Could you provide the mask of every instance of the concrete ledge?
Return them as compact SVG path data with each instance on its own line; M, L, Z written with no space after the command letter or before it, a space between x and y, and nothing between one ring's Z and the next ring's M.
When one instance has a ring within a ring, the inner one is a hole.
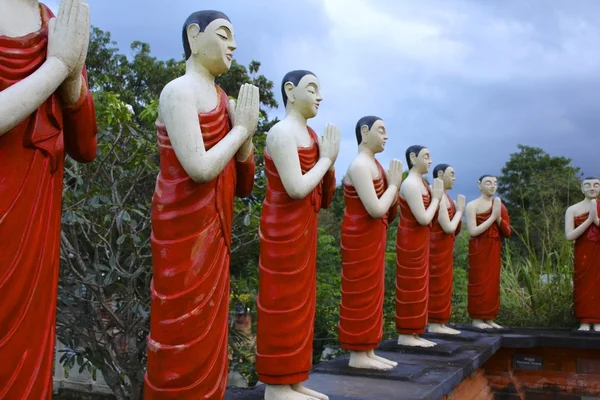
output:
M425 338L435 341L439 345L431 349L409 348L397 345L394 340L383 341L376 353L381 356L398 362L399 366L395 370L386 372L355 369L347 367L348 355L315 365L306 384L310 388L328 395L331 400L385 400L399 398L406 400L438 400L450 395L461 383L471 377L497 352L502 348L514 349L545 347L600 350L600 334L579 332L568 329L526 329L510 328L505 330L486 333L470 331L463 331L461 335L456 336L433 334L424 334ZM226 400L263 400L264 385L249 389L228 388Z

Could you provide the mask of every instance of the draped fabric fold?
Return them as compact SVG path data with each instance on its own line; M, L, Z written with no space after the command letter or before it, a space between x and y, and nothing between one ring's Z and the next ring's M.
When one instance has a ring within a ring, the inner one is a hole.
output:
M510 220L506 207L502 204L501 212L502 220L499 226L495 221L486 231L475 237L471 237L469 241L468 300L468 312L472 319L495 319L498 315L500 303L500 281L501 259L502 238L508 238L511 234ZM486 211L477 215L476 219L478 227L492 215L492 206Z
M460 233L462 221L459 223L455 232L451 234L446 233L442 228L436 215L433 222L431 232L430 256L429 260L430 264L429 299L428 311L429 315L429 322L438 323L447 323L450 319L452 311L453 264L454 249L455 237ZM456 213L456 207L448 194L446 194L448 205L447 209L450 221Z
M389 212L381 218L375 219L369 215L357 193L354 186L344 183L345 211L342 224L341 241L342 269L342 292L340 308L339 339L342 348L355 351L367 351L377 348L382 338L383 330L383 311L385 280L385 266L386 234L390 216L395 216L394 209L398 207L395 200ZM385 176L385 171L376 160L381 177L373 181L377 197L381 197L388 187Z
M574 312L577 319L582 323L591 323L600 324L600 228L593 223L575 242L574 255ZM575 227L579 226L588 218L589 212L575 217ZM597 205L600 216L600 201Z
M81 97L73 107L65 107L56 93L50 96L36 111L15 127L0 137L0 159L2 166L0 176L0 304L0 399L50 399L52 395L52 372L54 351L60 242L63 179L65 151L76 160L84 162L92 161L96 153L96 127L94 104L90 94L84 86ZM32 75L46 61L47 45L47 22L53 15L47 7L41 4L40 8L42 24L40 30L19 38L0 36L0 92Z
M151 305L150 334L148 338L148 367L145 378L145 399L222 399L225 393L228 371L227 345L228 331L230 247L235 194L243 198L251 193L254 177L254 158L252 153L245 162L239 162L232 158L218 176L210 182L202 184L194 182L182 167L171 144L165 125L157 120L157 135L161 166L152 202L152 233L151 240L153 264L153 278L151 286ZM213 111L198 116L205 148L209 150L227 135L231 127L227 109L228 97L219 87L219 103Z
M395 319L397 334L424 334L428 319L429 264L430 236L431 224L425 225L420 225L413 214L405 198L399 195L399 206L400 220L398 226L396 242L396 295L395 299L396 307ZM422 196L424 205L427 210L431 202L431 194L428 183L423 179L423 183L430 193Z
M257 300L257 337L256 368L260 381L267 384L295 384L308 379L308 373L312 366L312 362L316 292L316 253L318 230L318 213L321 208L326 208L330 205L335 189L335 175L332 170L328 171L322 180L304 199L294 200L287 194L271 157L265 151L265 166L267 177L267 189L260 222L259 294ZM319 161L318 139L316 134L309 126L308 131L314 141L310 147L298 148L302 174L308 172Z

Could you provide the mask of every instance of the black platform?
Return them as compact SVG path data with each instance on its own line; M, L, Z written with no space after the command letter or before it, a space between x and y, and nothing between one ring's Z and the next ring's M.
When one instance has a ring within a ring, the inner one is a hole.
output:
M398 367L390 371L377 371L358 369L348 367L349 354L315 365L305 386L328 395L331 400L387 400L392 399L415 400L438 400L448 394L475 371L486 363L489 358L501 348L527 348L544 347L586 349L600 349L600 334L574 331L570 329L506 329L511 333L490 332L482 333L463 330L461 336L432 334L426 333L423 337L436 342L437 346L430 348L419 348L398 346L395 339L382 342L376 354L399 363ZM264 384L248 389L227 388L226 400L263 400ZM462 325L455 328L461 331Z

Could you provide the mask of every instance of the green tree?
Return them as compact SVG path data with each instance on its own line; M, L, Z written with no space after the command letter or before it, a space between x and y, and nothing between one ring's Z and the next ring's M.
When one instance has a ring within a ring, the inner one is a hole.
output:
M151 56L149 45L139 42L131 44L133 55L130 59L119 52L109 33L94 27L91 34L87 64L90 87L95 99L99 130L97 159L89 165L80 165L68 159L65 168L65 183L61 240L61 269L57 318L57 336L68 347L61 361L71 367L76 360L85 368L96 368L100 371L118 399L140 399L142 395L143 377L146 361L146 340L149 328L150 284L152 273L150 242L151 227L150 206L157 173L159 168L154 124L157 114L157 100L162 89L169 81L183 73L185 62L172 59L163 61ZM257 168L256 186L264 188L264 176L261 172L265 130L274 122L269 120L265 110L277 105L272 91L273 83L258 73L261 64L253 60L248 69L234 62L230 72L220 77L217 82L231 95L236 96L242 83L251 82L260 87L262 112L259 128L255 137ZM260 189L250 199L236 200L235 207L232 265L234 272L248 255L258 259L257 224L262 199ZM251 292L253 284L248 287L234 282L232 287ZM234 333L229 340L238 340Z
M502 174L498 179L498 192L508 209L514 234L514 240L525 244L520 250L526 251L528 256L537 258L552 254L553 250L564 244L564 213L567 207L577 200L580 196L580 184L581 174L580 169L571 165L571 159L560 156L551 156L541 149L522 145L518 145L519 152L511 154L502 170Z

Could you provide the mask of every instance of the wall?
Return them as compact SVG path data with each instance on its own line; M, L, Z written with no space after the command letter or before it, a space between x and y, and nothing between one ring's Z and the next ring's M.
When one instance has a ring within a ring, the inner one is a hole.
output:
M484 369L478 369L469 377L464 380L448 395L443 398L443 400L493 400L493 395L484 373Z
M498 351L484 366L485 375L497 400L583 400L600 399L600 350L572 349L539 347L527 349L510 349L504 348Z

